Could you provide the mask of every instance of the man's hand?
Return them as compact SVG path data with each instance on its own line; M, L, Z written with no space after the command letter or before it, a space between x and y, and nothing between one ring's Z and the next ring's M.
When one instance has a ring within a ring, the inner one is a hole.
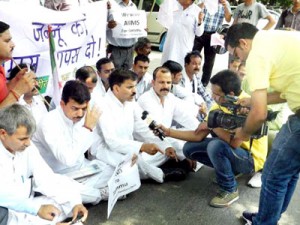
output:
M110 21L109 20L107 25L109 29L112 29L116 27L117 26L117 22L113 20Z
M88 104L87 111L85 119L84 127L86 127L92 130L96 125L102 113L102 112L98 106L96 105L95 104L91 110Z
M162 125L163 124L158 124L153 131L153 132L157 137L159 134L157 130L158 129L160 129L164 132L165 136L169 136L170 132L170 128L167 128Z
M207 113L207 107L205 103L204 102L202 103L201 104L199 108L199 112L202 117L203 115L203 118L206 117Z
M201 11L198 16L198 23L201 24L202 24L205 14Z
M171 158L176 160L177 163L178 161L178 159L175 149L171 147L167 148L165 151L165 155Z
M202 132L203 131L209 131L209 129L207 123L208 122L203 121L205 122L201 122L198 126L198 127L195 131L196 134L198 134Z
M251 103L251 98L241 98L243 99L238 99L236 103L237 104L242 106L243 107L250 107Z
M150 155L154 155L158 152L161 152L159 153L164 154L162 150L155 144L151 143L144 143L141 147L140 152L144 152Z
M219 3L223 5L223 7L226 7L226 0L219 0Z
M39 217L46 220L53 221L53 219L61 213L60 210L53 205L48 204L46 205L41 205L41 206L37 214L38 214Z
M138 158L139 157L135 154L134 153L131 159L131 166L132 166L137 162Z
M83 204L79 204L74 206L72 211L73 213L72 221L75 221L78 216L82 216L81 221L81 222L85 222L88 216L88 210L85 208Z

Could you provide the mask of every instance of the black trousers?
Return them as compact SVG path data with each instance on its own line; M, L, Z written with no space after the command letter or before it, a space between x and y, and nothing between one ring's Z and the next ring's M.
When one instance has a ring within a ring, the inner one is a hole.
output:
M215 54L214 48L210 46L211 34L212 36L213 32L205 32L201 35L203 36L197 37L196 35L194 42L193 50L197 50L201 52L204 47L204 63L202 71L202 80L201 78L202 83L205 87L208 85L212 72L215 60L216 52Z
M8 209L3 207L0 207L0 225L7 225L8 217Z

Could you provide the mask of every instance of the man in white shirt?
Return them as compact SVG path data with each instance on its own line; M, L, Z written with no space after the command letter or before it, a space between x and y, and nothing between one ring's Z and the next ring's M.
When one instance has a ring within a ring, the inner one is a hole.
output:
M39 88L38 83L35 79L35 88L29 92L24 94L19 100L18 103L25 106L26 108L30 110L32 114L35 119L37 125L38 125L44 115L48 113L46 106L41 96L39 96L39 92L38 90ZM8 80L11 80L15 78L17 74L20 70L19 68L24 69L22 68L27 68L27 64L19 64L17 68L17 66L12 69L9 76ZM31 65L30 70L34 72L34 69Z
M134 100L136 92L136 87L137 75L132 71L122 70L116 70L110 75L109 79L110 87L103 101L103 113L99 121L98 128L99 140L95 143L91 149L91 154L98 159L103 161L115 168L127 154L138 156L137 164L139 168L141 179L150 178L160 183L170 180L179 180L184 179L186 175L182 169L164 171L157 167L164 163L156 160L156 155L164 154L175 159L176 155L174 148L167 142L159 140L150 130L145 121L141 120L142 110Z
M199 51L195 50L197 51L188 52L184 59L185 63L182 80L181 79L180 85L186 88L189 92L193 93L194 97L195 104L203 107L203 112L205 108L210 108L213 102L213 100L210 95L206 90L201 81L201 77L199 74L201 66L202 58Z
M96 139L96 135L93 131L100 116L100 109L95 106L90 110L88 104L90 100L90 94L88 89L84 83L74 80L66 82L62 92L62 99L59 107L49 113L44 117L32 139L39 150L42 156L48 164L55 172L66 175L71 172L80 175L81 170L89 168L99 168L101 171L91 176L85 177L79 180L82 185L82 197L84 202L96 204L102 199L108 198L100 195L107 194L106 190L107 182L113 173L113 169L99 160L95 160L91 161L86 159L84 155ZM74 177L78 179L81 177Z
M18 104L15 104L0 110L0 173L1 177L0 196L0 206L8 209L8 220L7 224L21 225L28 224L36 224L41 225L58 224L69 216L72 216L74 221L78 215L82 215L82 221L86 220L88 212L82 203L78 186L76 182L66 177L54 173L44 161L35 146L31 144L30 139L36 128L35 121L28 109ZM38 192L43 195L38 197L34 197L34 192Z
M130 69L133 63L133 61L134 47L137 41L137 38L119 38L113 37L113 29L116 29L117 23L121 21L115 21L115 17L114 19L113 16L112 12L117 10L124 9L128 12L132 11L136 11L137 9L136 5L130 0L120 0L122 1L118 1L117 6L116 4L109 6L108 14L107 35L107 42L109 43L108 50L111 58L116 68Z
M93 96L97 97L95 98L103 97L105 97L104 96L109 88L108 78L111 73L116 69L112 60L108 58L101 58L101 59L97 61L96 66L97 70L98 78L97 84L93 91Z
M137 55L134 60L134 63L132 69L137 75L138 77L136 88L136 92L135 99L137 100L144 92L148 91L151 87L152 76L147 72L148 70L150 61L148 57L144 55Z
M152 88L146 92L139 98L138 102L142 109L150 113L151 117L159 124L165 125L170 128L173 120L184 128L191 130L196 130L200 122L187 111L187 109L182 107L182 101L173 95L170 91L172 83L171 72L167 68L161 67L157 67L153 73ZM164 139L170 142L172 146L176 149L176 153L180 161L181 161L187 158L183 155L182 149L185 142L175 139L169 138ZM167 156L161 155L155 155L158 157L163 158ZM190 162L192 166L192 162L190 161Z

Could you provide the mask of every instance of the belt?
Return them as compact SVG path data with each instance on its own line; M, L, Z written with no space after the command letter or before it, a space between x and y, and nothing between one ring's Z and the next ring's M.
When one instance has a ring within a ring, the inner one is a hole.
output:
M111 47L125 50L131 49L134 45L128 46L129 47L123 46L115 46L110 44Z
M298 109L295 113L295 114L299 119L300 117L300 109Z

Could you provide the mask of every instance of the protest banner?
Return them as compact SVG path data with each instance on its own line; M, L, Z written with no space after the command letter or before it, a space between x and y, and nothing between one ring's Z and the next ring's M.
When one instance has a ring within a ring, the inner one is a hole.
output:
M65 83L67 80L74 79L74 74L77 69L85 65L94 65L100 57L105 57L105 53L107 9L106 2L102 1L87 4L81 7L74 7L74 9L67 11L54 11L35 4L23 3L0 2L0 20L10 25L10 31L12 35L12 39L16 46L13 53L14 60L18 63L27 63L33 65L36 69L36 73L38 77L49 77L48 85L46 93L51 95L52 72L51 70L49 42L48 25L51 25L55 44L55 54L57 65L57 69L61 80ZM7 61L4 66L7 73L16 65L11 61Z
M141 185L138 168L136 162L133 166L132 163L132 156L130 155L126 155L123 161L119 163L114 172L114 173L108 182L109 192L108 209L107 213L107 217L108 219L110 215L113 208L119 197L125 195L134 191L138 189Z
M117 26L113 29L112 30L113 37L118 38L136 38L140 37L147 36L147 33L145 29L147 28L147 23L146 14L144 10L136 10L120 9L118 10L113 12L113 17L116 22L117 22Z

